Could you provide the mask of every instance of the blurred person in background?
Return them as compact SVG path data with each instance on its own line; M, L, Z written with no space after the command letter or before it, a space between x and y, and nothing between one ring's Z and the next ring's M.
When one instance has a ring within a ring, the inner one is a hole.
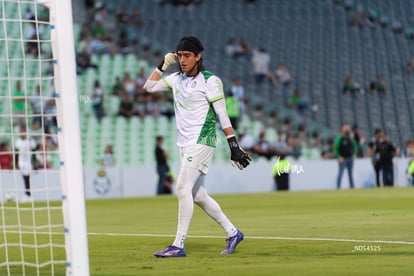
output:
M157 165L156 166L158 177L157 191L157 195L166 194L171 194L171 186L167 185L168 184L172 181L171 179L167 180L168 174L170 170L170 168L167 161L169 154L165 151L163 147L163 143L164 139L163 136L157 136L156 139L155 156Z
M385 82L380 75L377 75L375 79L371 81L369 85L368 90L371 93L377 93L386 94L386 86Z
M288 100L288 105L289 103L290 108L295 109L301 113L302 113L305 111L311 111L316 112L318 109L317 105L312 105L305 101L301 94L301 92L300 90L296 88L293 92L293 95L290 96Z
M277 191L288 191L289 189L289 180L290 168L290 164L288 160L286 160L286 155L281 155L279 156L278 156L275 164L273 165L272 169L273 179L274 177L275 189Z
M25 194L21 201L22 202L32 202L31 193L31 183L30 174L33 168L32 163L32 151L36 148L36 144L34 140L28 137L26 130L26 127L20 127L20 134L19 138L15 141L16 161L17 167L20 171L23 177L25 189Z
M375 152L378 156L378 161L380 169L382 172L383 186L394 186L394 174L393 159L396 154L398 154L398 149L391 143L388 135L383 134L381 142L378 145Z
M105 146L104 152L100 160L100 165L103 167L114 167L116 164L116 159L115 159L112 145L109 144Z
M269 66L271 59L271 57L266 48L262 47L257 50L253 50L253 55L251 61L253 67L253 71L255 79L256 84L261 84L266 78L268 74L269 70Z
M246 113L246 105L245 90L243 85L242 84L242 80L240 77L236 77L233 81L231 88L230 86L230 91L233 95L233 96L239 100L240 114L239 118L241 122L242 119L243 121L243 117Z
M368 145L367 151L367 155L371 158L371 162L373 166L375 172L376 186L380 188L380 174L381 168L379 162L379 156L377 152L378 145L382 142L382 138L383 134L381 129L377 128L375 132L373 139L372 137Z
M234 96L232 92L228 92L228 97L226 97L226 107L229 118L234 130L237 132L238 130L240 114L240 103L239 99Z
M4 141L0 143L0 169L5 170L11 170L13 167L13 156L11 150L10 152L9 144L6 142Z
M103 88L101 85L99 80L95 80L94 84L92 100L92 104L94 112L96 119L101 120L106 114L104 106L104 95L105 93Z
M13 119L13 126L25 126L26 124L25 116L26 104L26 97L25 93L22 88L21 82L17 81L15 84L15 89L13 90L12 97L13 103L12 101Z
M342 93L345 94L349 93L352 95L356 95L354 94L359 93L363 94L363 93L359 84L355 82L354 81L351 76L347 76L345 80L344 81L342 88Z
M356 154L357 148L356 144L354 140L351 136L351 130L349 124L344 124L342 127L341 134L337 138L334 145L335 153L336 157L338 158L339 168L337 179L337 189L340 189L341 185L341 182L344 170L347 169L349 178L350 188L352 189L354 188L353 175L353 171L354 157Z
M336 158L334 144L334 139L332 138L328 138L326 142L326 145L324 146L322 151L321 154L322 159L334 159Z
M292 79L291 75L289 71L284 63L279 63L275 71L269 71L269 75L268 76L271 82L275 85L279 83L286 87L288 87L292 81Z
M352 135L356 143L357 147L357 153L356 157L361 158L365 157L364 156L364 149L365 139L363 135L361 130L357 124L354 124L352 128Z
M35 163L34 168L37 169L48 169L52 168L52 158L50 154L47 151L46 147L44 143L41 143L38 147L38 149L35 155Z

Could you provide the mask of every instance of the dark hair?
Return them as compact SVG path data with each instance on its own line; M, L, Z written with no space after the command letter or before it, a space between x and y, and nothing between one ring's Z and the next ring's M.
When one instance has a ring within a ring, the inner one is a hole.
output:
M204 50L204 48L201 42L196 37L192 36L185 36L181 38L177 45L176 49L177 53L179 51L190 51L194 53L196 55Z
M193 36L185 36L180 39L180 40L177 45L176 49L177 53L179 51L189 51L194 53L194 55L197 55L205 49L199 39ZM202 56L198 62L197 61L196 67L197 65L197 71L195 75L194 73L194 77L196 75L203 70L204 70L204 68L202 64L203 59Z

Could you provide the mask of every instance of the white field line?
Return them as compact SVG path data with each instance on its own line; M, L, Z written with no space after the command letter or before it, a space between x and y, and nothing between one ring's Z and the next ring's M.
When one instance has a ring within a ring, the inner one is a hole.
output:
M332 238L321 238L287 237L282 237L260 236L245 236L246 239L274 240L286 240L309 241L327 241L338 242L361 243L374 243L391 244L410 245L414 245L414 241L401 241L379 240L366 240L354 239ZM118 236L141 237L175 237L175 235L169 234L150 234L128 233L97 233L91 232L87 235L98 236ZM219 236L197 235L188 235L187 238L194 238L217 239L225 239L225 236Z

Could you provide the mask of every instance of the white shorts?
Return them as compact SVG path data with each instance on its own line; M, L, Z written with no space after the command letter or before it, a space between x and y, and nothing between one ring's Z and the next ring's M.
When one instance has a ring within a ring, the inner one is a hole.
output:
M184 147L180 147L180 155L181 167L185 167L194 168L198 169L202 174L207 174L213 157L214 150L215 148L209 146L198 144Z

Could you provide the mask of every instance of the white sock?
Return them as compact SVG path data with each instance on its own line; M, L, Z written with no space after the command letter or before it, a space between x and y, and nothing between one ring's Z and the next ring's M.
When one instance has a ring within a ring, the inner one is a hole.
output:
M230 237L235 236L238 230L231 222L223 212L221 208L217 202L213 198L209 196L204 185L204 174L199 179L195 185L193 189L193 194L195 203L201 207L204 211L220 225L228 235Z

